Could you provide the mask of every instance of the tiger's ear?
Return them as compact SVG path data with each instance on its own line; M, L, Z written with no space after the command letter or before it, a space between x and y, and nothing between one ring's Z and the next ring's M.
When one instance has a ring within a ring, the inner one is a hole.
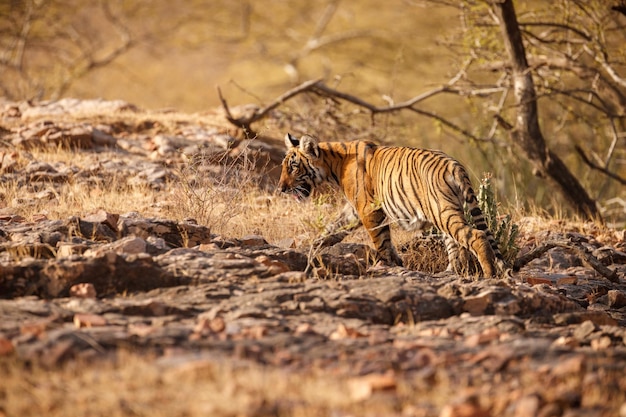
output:
M300 140L289 133L287 133L284 139L287 149L290 149L294 147L298 147L300 143Z
M320 154L319 145L317 139L311 136L307 135L303 135L300 141L300 145L299 146L301 151L307 155L314 158L319 158Z

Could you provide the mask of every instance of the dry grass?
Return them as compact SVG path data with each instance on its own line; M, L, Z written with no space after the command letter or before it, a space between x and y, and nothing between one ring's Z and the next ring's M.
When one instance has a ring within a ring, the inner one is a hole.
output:
M134 183L122 174L110 173L92 176L86 181L75 179L72 173L68 173L66 180L57 181L50 179L44 179L40 181L32 181L23 176L0 181L0 209L7 213L19 215L29 220L41 215L53 219L85 214L101 209L117 213L130 211L155 212L155 204L159 199L158 192L150 188L147 184L139 182ZM36 150L29 152L21 152L15 168L17 170L23 169L31 162L41 162L65 168L76 167L85 169L98 163L92 155L60 148L52 150ZM103 155L98 158L104 161L107 156Z
M114 360L92 362L82 361L71 362L58 368L48 369L22 363L10 358L0 358L0 367L3 377L0 383L0 396L3 400L0 410L0 416L47 416L51 417L98 416L114 417L119 416L211 416L220 417L249 416L290 416L311 417L323 415L361 415L366 416L389 415L428 415L444 405L453 393L446 369L438 371L437 383L433 384L421 378L406 379L399 375L391 375L394 383L390 390L364 395L362 390L369 383L341 372L331 375L322 370L310 369L297 371L265 367L248 362L228 362L196 357L147 358L133 353L119 352Z
M178 220L193 218L200 224L211 227L212 232L230 237L239 237L252 234L262 235L269 241L274 243L287 238L293 238L296 244L308 244L320 233L324 225L336 216L336 209L327 195L301 203L289 197L266 192L254 187L259 175L249 166L240 166L234 161L229 161L216 168L220 172L207 174L198 167L187 167L177 171L178 177L168 182L163 189L155 189L145 182L135 181L122 173L102 172L86 180L74 178L71 173L67 181L55 182L32 182L21 176L0 182L0 212L20 216L31 222L44 216L50 219L63 219L73 216L83 216L101 209L120 214L134 211L146 217L157 217ZM98 163L91 154L59 148L50 150L34 150L29 153L22 153L14 169L21 170L33 161L49 163L54 166L87 168ZM97 160L107 160L112 155L100 154Z
M298 374L276 369L267 369L249 364L240 366L223 364L206 360L189 360L171 359L171 365L159 365L168 363L168 358L155 362L136 355L121 353L116 360L97 364L71 363L60 369L49 370L35 367L25 374L23 365L5 360L0 365L4 380L0 384L4 405L0 410L0 415L17 416L126 416L130 415L169 416L208 416L275 415L282 407L294 411L294 415L318 415L334 408L345 407L350 404L343 379L320 378L310 374Z

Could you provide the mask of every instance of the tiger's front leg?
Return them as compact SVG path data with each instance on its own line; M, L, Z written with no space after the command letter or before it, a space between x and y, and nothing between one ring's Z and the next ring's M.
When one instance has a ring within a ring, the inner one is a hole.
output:
M356 211L350 203L346 203L339 215L335 220L326 226L324 234L315 240L314 245L317 247L323 247L332 246L339 243L353 231L362 225L361 221Z
M376 209L361 214L361 221L368 232L377 251L382 261L389 266L402 266L403 263L391 241L390 227L386 220L386 216L382 209Z
M328 235L344 231L349 232L353 231L362 225L361 221L358 214L354 208L351 203L346 203L342 209L338 217L324 229Z

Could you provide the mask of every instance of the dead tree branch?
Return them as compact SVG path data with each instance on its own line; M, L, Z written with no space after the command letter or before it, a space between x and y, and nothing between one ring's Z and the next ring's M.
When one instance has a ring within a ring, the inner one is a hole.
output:
M598 171L603 173L609 177L621 183L622 184L626 185L626 179L611 171L604 167L598 165L589 159L589 158L584 152L580 146L575 145L575 149L585 164L586 164L591 168Z
M294 88L289 90L272 101L269 105L255 110L250 114L238 117L233 116L218 85L217 89L218 95L228 121L249 133L253 133L251 124L260 120L269 114L269 112L298 94L309 92L322 96L342 100L363 108L369 111L372 117L378 114L408 110L435 120L454 131L474 141L481 142L490 142L492 139L481 138L453 123L449 120L434 113L415 107L415 105L441 93L450 93L462 96L484 96L503 92L505 88L501 87L489 87L481 89L469 90L453 87L452 82L433 89L402 102L385 106L379 106L352 95L327 86L320 79L306 81Z
M233 117L226 101L222 94L220 87L217 85L217 90L219 98L226 115L228 121L237 127L242 128L245 132L252 133L251 124L264 118L271 111L293 97L305 91L310 91L313 86L322 80L309 80L290 90L281 95L265 107L257 109L249 115L242 116L237 118Z
M519 257L515 260L513 270L518 271L524 266L533 260L540 257L553 248L558 247L565 249L572 252L583 262L591 267L600 275L612 282L619 282L619 278L616 272L605 266L582 245L580 243L569 240L564 241L549 241L535 248L524 255Z

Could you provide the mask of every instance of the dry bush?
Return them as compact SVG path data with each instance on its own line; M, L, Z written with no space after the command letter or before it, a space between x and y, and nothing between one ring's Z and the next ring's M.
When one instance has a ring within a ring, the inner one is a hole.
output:
M229 150L217 152L203 149L185 158L186 162L177 171L178 177L177 181L171 184L174 204L171 208L172 214L177 217L191 218L200 224L207 226L217 233L223 233L234 218L245 212L245 200L259 180L252 154L246 148L233 157Z
M297 245L308 243L312 239L327 217L326 212L333 212L330 204L324 203L325 196L305 202L298 202L291 197L269 192L258 186L268 180L264 176L264 168L259 169L256 153L248 148L242 148L235 154L229 151L214 153L203 151L191 156L183 166L177 170L178 179L170 184L173 202L168 209L168 214L176 218L192 218L200 224L210 227L212 232L231 237L238 237L251 234L263 235L270 243L291 237Z
M448 257L442 234L431 233L415 236L401 244L399 248L404 264L407 269L430 273L437 273L446 270L448 263Z

